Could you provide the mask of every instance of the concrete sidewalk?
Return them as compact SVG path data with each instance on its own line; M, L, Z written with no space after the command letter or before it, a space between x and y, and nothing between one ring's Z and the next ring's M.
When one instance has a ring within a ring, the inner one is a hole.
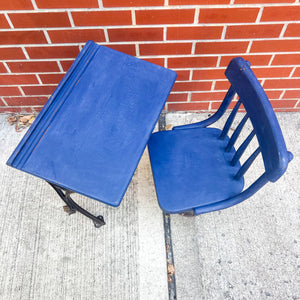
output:
M171 223L176 275L177 294L178 298L186 300L191 299L283 299L300 299L300 224L299 220L300 206L300 122L299 113L281 113L277 115L288 148L294 155L294 159L289 165L286 173L275 183L269 183L252 197L236 206L220 211L202 215L192 218L187 218L177 215L171 216ZM167 114L166 123L174 126L181 124L196 122L207 117L207 115L183 114ZM257 165L248 172L258 173ZM257 148L252 146L252 150Z
M48 184L39 179L6 166L5 162L25 132L17 133L7 122L7 117L0 114L0 299L106 299L110 300L119 299L161 300L168 299L168 286L162 213L157 203L147 150L141 161L120 207L112 208L79 195L75 197L79 204L96 214L103 214L107 224L99 229L95 229L91 221L79 214L68 216L62 209L63 203ZM253 197L238 205L223 211L202 215L195 218L187 218L175 215L171 216L171 225L175 262L177 299L300 299L299 236L300 130L299 114L281 112L278 116L289 149L295 156L286 173L277 183L268 185ZM167 124L176 125L198 121L208 115L174 113L166 116Z

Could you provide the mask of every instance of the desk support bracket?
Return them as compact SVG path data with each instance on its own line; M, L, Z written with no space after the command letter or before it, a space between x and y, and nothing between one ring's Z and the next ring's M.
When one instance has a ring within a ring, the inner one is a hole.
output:
M80 206L71 198L70 194L74 193L73 192L69 190L64 189L52 183L48 182L53 188L64 202L65 202L66 206L64 206L64 211L68 213L70 215L76 212L77 211L82 214L91 219L93 222L96 228L98 228L106 224L102 215L97 216L97 217L87 211Z

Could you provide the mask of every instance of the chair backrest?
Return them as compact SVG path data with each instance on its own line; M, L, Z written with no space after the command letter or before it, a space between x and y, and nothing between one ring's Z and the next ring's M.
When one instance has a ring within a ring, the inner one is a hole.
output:
M289 162L293 157L291 153L287 151L280 127L272 107L262 87L250 67L250 63L239 57L232 59L225 72L226 76L230 82L231 86L228 92L229 96L226 106L228 106L235 92L239 95L239 100L234 108L225 125L222 133L221 138L226 135L230 126L241 103L242 103L246 111L246 114L232 135L226 150L230 150L247 120L249 118L253 126L253 130L237 151L236 155L231 164L236 163L247 146L250 142L254 135L256 135L259 146L244 164L241 168L240 172L236 175L237 178L241 177L247 170L258 154L261 152L263 158L265 169L265 174L268 180L273 182L277 180L285 171Z
M203 213L226 208L237 204L250 197L266 184L269 181L274 182L280 178L284 173L293 157L292 153L287 151L286 147L278 121L271 105L262 87L254 74L250 68L250 63L241 57L237 57L232 59L227 68L225 74L231 85L225 96L223 101L216 113L203 121L192 124L173 127L173 130L180 130L205 127L213 124L221 118L236 94L240 97L230 114L219 137L221 139L225 139L230 129L241 103L247 112L231 136L224 151L229 152L234 145L247 120L250 119L254 129L250 133L237 149L231 161L231 165L236 165L240 158L247 148L254 136L256 136L259 146L242 165L234 177L238 181L247 171L260 152L264 163L265 172L248 187L240 193L230 198L208 205L194 208L195 214Z

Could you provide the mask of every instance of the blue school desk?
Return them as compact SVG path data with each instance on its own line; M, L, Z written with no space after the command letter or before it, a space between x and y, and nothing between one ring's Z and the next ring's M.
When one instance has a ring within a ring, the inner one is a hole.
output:
M169 94L176 78L176 72L167 69L88 41L75 61L9 159L7 164L15 168L46 180L51 185L66 204L65 210L69 213L80 212L93 220L96 228L105 224L102 216L94 216L75 203L69 195L73 192L79 193L112 206L119 206Z

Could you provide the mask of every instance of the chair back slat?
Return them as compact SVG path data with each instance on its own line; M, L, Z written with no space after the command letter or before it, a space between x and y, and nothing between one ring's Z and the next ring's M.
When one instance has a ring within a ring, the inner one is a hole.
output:
M245 162L240 168L236 175L233 177L237 180L238 180L242 177L243 177L246 172L254 161L258 155L261 151L260 147L258 147Z
M242 103L240 99L239 100L234 107L228 118L226 122L219 138L222 139L224 139L228 132L236 115L237 112L241 104Z
M225 74L234 88L240 98L253 126L261 151L266 173L268 180L273 182L277 180L285 171L289 162L292 158L292 154L287 151L280 127L272 107L262 87L254 74L250 68L250 63L239 57L232 59L225 72Z
M234 166L235 166L248 146L255 135L255 133L253 129L250 134L248 136L240 146L237 150L232 160L231 161L231 165Z
M248 115L246 113L245 115L242 120L241 120L239 124L232 135L225 149L226 152L230 152L230 151L235 143L239 135L245 124L248 119Z

